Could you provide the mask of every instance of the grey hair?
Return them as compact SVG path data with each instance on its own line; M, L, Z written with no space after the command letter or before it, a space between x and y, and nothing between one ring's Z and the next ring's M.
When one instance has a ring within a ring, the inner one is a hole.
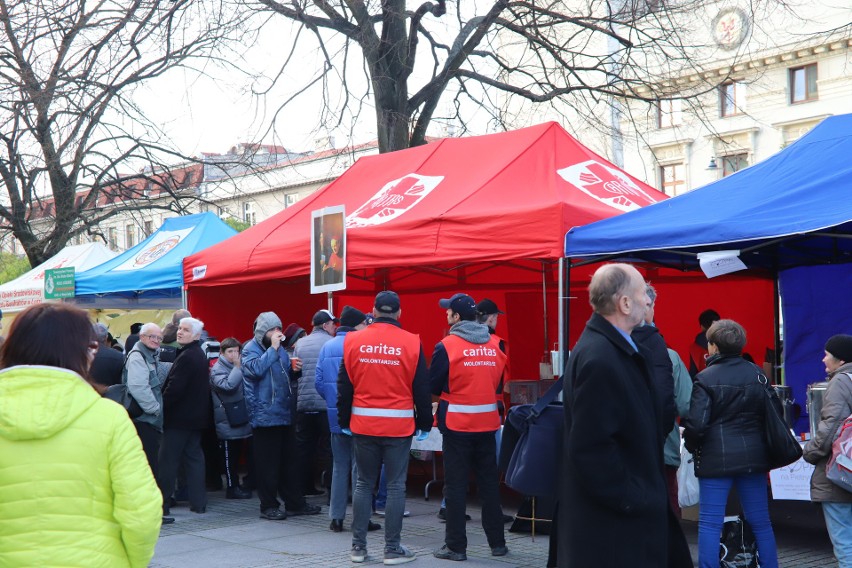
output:
M630 265L616 263L602 266L593 274L588 290L590 303L594 311L602 315L608 315L614 313L616 309L618 298L623 295L629 290L631 283L631 274L625 268Z
M101 322L93 323L93 328L97 341L102 342L106 340L109 333L107 325Z
M153 322L149 322L144 324L140 329L139 335L150 335L151 328L156 328L160 330L160 333L162 333L162 330L159 325Z
M180 320L179 324L184 326L184 324L189 326L191 330L193 335L200 335L204 325L202 321L195 318L189 317L185 317Z
M655 303L657 297L657 293L654 287L648 282L646 282L646 293L649 297L652 305L653 304Z
M720 319L712 324L706 333L706 337L709 343L716 345L720 353L725 354L741 354L747 339L745 329L735 321L727 319Z

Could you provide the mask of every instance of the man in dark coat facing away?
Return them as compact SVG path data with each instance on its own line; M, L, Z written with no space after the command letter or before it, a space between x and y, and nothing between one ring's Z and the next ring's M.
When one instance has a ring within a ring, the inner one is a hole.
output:
M564 442L564 480L560 489L558 566L565 568L604 566L608 568L684 568L693 566L682 530L669 507L664 474L663 441L659 403L645 356L630 337L631 331L642 323L650 302L642 276L634 267L624 264L609 264L597 269L588 288L594 313L570 355L564 374L565 429Z

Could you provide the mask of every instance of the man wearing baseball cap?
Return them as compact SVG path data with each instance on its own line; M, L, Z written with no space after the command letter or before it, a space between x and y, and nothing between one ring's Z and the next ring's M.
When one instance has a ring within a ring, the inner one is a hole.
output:
M318 458L323 464L330 465L331 457L327 413L325 401L315 388L315 371L321 347L335 335L338 319L330 310L322 309L315 313L312 319L312 332L297 341L294 346L293 356L302 363L302 372L298 379L295 431L302 492L306 495L320 495L324 491L315 489L313 475L315 462Z
M366 537L372 506L372 488L384 463L388 489L385 519L385 545L383 563L390 566L415 560L415 554L400 543L405 501L405 482L413 433L421 440L428 438L432 423L428 370L419 336L403 330L399 323L401 312L399 296L393 291L383 291L376 295L373 312L375 321L363 330L347 334L344 341L343 360L338 377L338 420L342 433L353 435L357 480L353 500L352 547L350 559L358 564L367 560Z
M482 504L482 524L493 557L507 555L502 511L499 495L495 432L501 428L497 402L506 358L499 345L499 339L489 333L488 327L477 321L477 307L472 297L460 292L448 299L441 299L438 305L446 310L447 323L451 326L448 335L435 347L430 368L432 394L440 397L437 416L439 428L443 436L443 453L445 468L446 525L444 546L433 553L436 558L457 561L466 560L465 503L470 470L474 471Z

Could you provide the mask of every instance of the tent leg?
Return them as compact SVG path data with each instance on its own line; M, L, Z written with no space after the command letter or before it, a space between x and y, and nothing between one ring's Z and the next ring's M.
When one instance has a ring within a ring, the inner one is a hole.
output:
M188 310L188 291L186 286L182 286L181 289L181 305L182 309Z
M559 326L558 349L560 356L560 369L554 369L554 375L562 377L564 366L567 362L568 355L569 335L569 315L570 311L569 306L570 284L570 264L565 257L558 259L559 281L559 298L558 311Z
M769 363L772 365L772 374L771 378L775 384L786 384L785 377L780 371L780 367L782 359L782 345L780 324L780 301L779 278L777 271L774 279L773 296L774 320L774 360Z

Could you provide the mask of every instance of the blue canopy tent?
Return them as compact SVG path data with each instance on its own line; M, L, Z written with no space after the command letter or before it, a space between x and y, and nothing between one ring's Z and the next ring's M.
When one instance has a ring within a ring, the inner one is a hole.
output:
M848 293L852 279L852 270L846 263L852 261L852 139L852 114L829 117L798 141L764 161L692 192L618 216L571 229L566 235L565 252L570 259L596 260L619 259L649 263L681 270L695 270L698 266L697 253L721 250L739 250L739 257L750 270L767 271L778 283L784 327L784 376L797 402L805 402L807 384L824 379L822 360L825 339L836 333L852 333L852 296Z
M226 224L214 214L208 212L166 219L159 229L139 244L110 260L76 276L74 303L84 308L137 308L146 309L179 308L184 305L183 290L183 258L235 235L236 231Z

